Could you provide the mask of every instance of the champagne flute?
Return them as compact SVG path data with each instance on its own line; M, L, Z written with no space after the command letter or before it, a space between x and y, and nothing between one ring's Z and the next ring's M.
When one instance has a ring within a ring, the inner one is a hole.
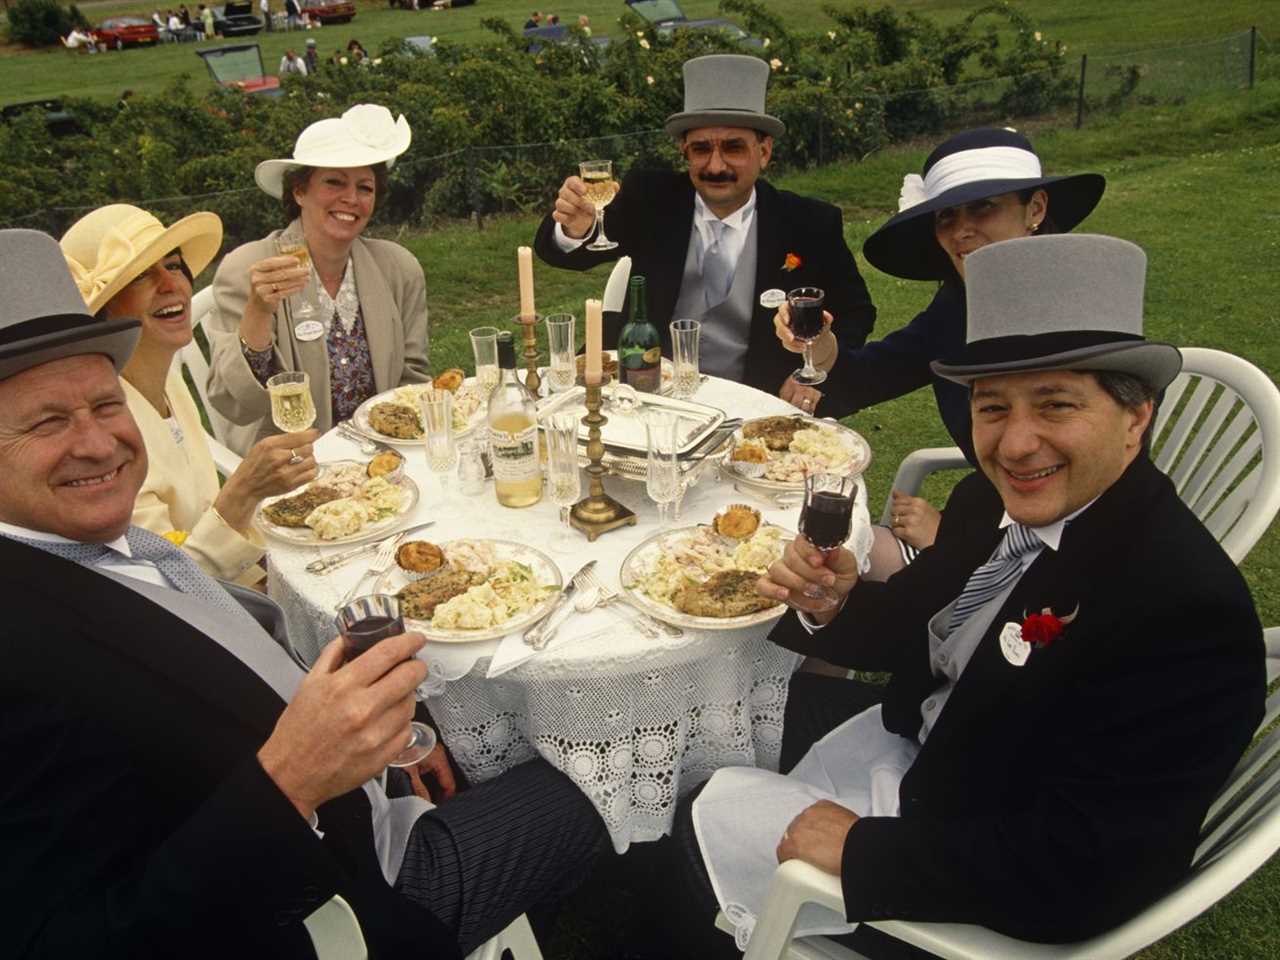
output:
M812 346L821 334L823 326L823 304L825 295L822 289L814 287L801 287L788 292L789 324L792 335L803 343L803 367L792 374L792 379L801 384L810 386L823 383L827 378L827 374L813 365Z
M549 353L548 384L552 393L559 393L573 388L576 380L575 335L576 318L572 314L563 313L549 315L544 318L548 336Z
M420 403L424 434L424 443L428 468L439 478L442 489L447 496L450 489L450 476L458 461L458 453L453 424L453 395L450 391L429 389L422 394Z
M547 462L548 484L552 501L560 508L560 516L563 527L551 538L550 545L556 553L570 553L582 549L582 540L570 523L570 509L581 497L581 482L578 455L579 418L576 412L563 412L552 415L543 423L547 450Z
M483 326L471 329L469 333L472 344L475 365L477 386L484 392L490 392L497 384L500 376L499 371L497 345L498 328L491 326Z
M701 324L698 320L681 318L670 322L670 330L672 338L674 375L673 382L673 395L680 399L687 399L693 396L700 384L699 361L699 345Z
M645 421L648 449L646 481L646 489L649 496L658 506L660 528L668 524L668 505L680 496L681 490L677 459L677 431L679 420L675 415L654 409L647 414Z
M301 371L291 371L273 375L266 384L270 399L273 423L284 433L298 432L312 427L317 415L311 392L308 373ZM303 460L296 453L292 453L289 462L295 464Z
M800 520L800 531L825 557L840 547L850 535L853 510L857 491L857 480L853 477L821 473L807 475L805 483L805 497ZM815 603L809 608L824 612L833 609L840 601L834 590L819 584L809 584L803 591L804 596Z
M611 159L580 162L580 175L586 186L586 196L595 208L596 226L596 239L585 246L587 250L602 251L614 249L619 244L608 240L604 230L603 213L604 209L614 198L618 190L618 185L613 176Z
M297 304L291 304L291 316L295 319L313 319L319 311L314 307L312 294L314 274L311 268L311 260L305 237L295 223L286 228L275 238L275 248L278 255L295 257L300 267L308 269L309 274L306 287L296 296Z
M373 594L356 598L337 612L337 627L344 640L346 662L351 661L383 640L405 632L398 599L393 595ZM415 720L411 725L411 738L405 749L390 762L390 766L401 767L416 766L435 748L437 741L435 730ZM417 700L422 700L421 694L415 694Z

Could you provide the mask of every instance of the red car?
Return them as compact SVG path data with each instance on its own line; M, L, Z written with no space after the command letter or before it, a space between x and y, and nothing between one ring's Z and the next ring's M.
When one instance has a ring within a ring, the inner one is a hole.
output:
M107 19L93 31L95 38L99 44L110 46L118 50L131 45L144 45L157 44L160 38L157 27L152 21L138 17L123 16Z
M314 21L318 21L324 24L349 22L356 16L356 9L354 3L347 0L300 0L302 13Z

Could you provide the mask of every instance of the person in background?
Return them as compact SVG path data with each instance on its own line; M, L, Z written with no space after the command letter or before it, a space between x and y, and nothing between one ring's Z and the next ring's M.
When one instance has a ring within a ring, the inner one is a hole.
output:
M296 54L294 50L288 49L282 57L278 69L279 76L283 77L290 74L304 77L308 75L308 70L306 62Z
M363 63L368 59L368 55L365 49L357 39L353 38L347 43L347 52L352 62L357 63Z
M266 30L269 32L274 30L273 20L270 0L259 0L259 6Z
M258 565L266 547L252 520L263 497L284 494L315 478L317 470L311 447L316 431L275 436L259 441L221 486L206 440L200 414L174 356L193 340L192 279L214 259L221 245L222 227L217 215L205 212L189 215L167 228L149 212L128 204L112 204L95 210L72 225L59 242L89 311L104 320L139 319L142 325L138 344L121 373L126 400L146 444L149 465L132 514L132 524L174 539L201 568L212 576L246 585L259 584L265 573Z
M129 101L134 95L134 91L131 89L125 89L121 94L116 104L117 110L122 111L129 109Z
M285 7L287 30L294 30L300 27L301 8L298 0L285 0Z
M238 453L273 431L265 380L279 371L302 370L308 373L320 431L349 418L360 404L376 394L406 384L429 380L428 331L424 273L419 262L407 249L393 242L362 237L376 206L387 193L387 167L410 146L411 132L403 116L395 120L384 106L361 103L339 117L314 122L299 135L292 157L262 161L254 173L260 189L281 200L286 224L305 237L311 268L300 267L296 258L278 254L275 241L281 230L229 252L218 267L213 283L215 309L208 323L211 344L210 403L235 425L227 444ZM314 295L316 315L304 321L292 316L291 299L305 290Z
M523 29L527 30L536 28L541 25L542 16L540 12L535 10L531 14L529 18L525 23Z
M181 19L176 12L170 11L168 15L167 26L170 37L173 41L181 42L185 36L185 27Z
M77 27L73 27L62 43L69 49L85 49L91 54L96 54L99 50L98 45L93 36Z
M304 58L306 69L308 75L315 75L318 71L319 67L318 48L317 41L313 38L308 38L306 42Z
M588 15L583 14L578 17L578 26L579 28L585 36L590 37L592 33L590 25L590 19Z
M215 18L213 12L212 7L202 4L198 8L199 17L203 25L204 35L205 39L214 39L216 35Z

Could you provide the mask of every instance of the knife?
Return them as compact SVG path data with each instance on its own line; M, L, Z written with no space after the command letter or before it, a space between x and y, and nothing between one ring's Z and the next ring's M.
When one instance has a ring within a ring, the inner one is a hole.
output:
M394 533L389 537L364 544L348 551L308 563L305 568L308 572L319 575L324 574L344 564L350 560L362 554L376 549L389 540L397 536L406 535L416 532L432 525L436 521L432 520Z
M567 603L577 588L577 580L586 572L593 568L597 561L591 560L582 566L566 583L547 616L525 632L523 636L523 642L536 650L542 650L546 645L559 625L559 621L549 627L556 615Z
M632 262L630 256L624 256L619 258L607 281L602 301L602 312L621 312L627 292L627 288Z

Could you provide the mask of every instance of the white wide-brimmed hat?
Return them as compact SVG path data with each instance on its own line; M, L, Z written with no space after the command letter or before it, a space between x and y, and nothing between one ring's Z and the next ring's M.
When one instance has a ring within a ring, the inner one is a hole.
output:
M744 55L718 54L690 59L683 64L684 90L684 111L669 116L664 127L666 134L677 137L690 129L721 126L754 129L770 136L781 136L785 131L785 125L777 118L765 113L766 92L770 71L769 65L759 58Z
M1143 300L1147 257L1138 245L1113 237L1085 233L1020 238L990 244L971 253L965 259L967 314L966 346L958 355L932 362L931 369L940 377L966 385L981 377L1051 370L1122 372L1141 380L1158 393L1168 385L1182 368L1181 353L1170 344L1147 341L1143 335Z
M255 180L262 190L277 198L282 197L284 176L287 170L303 167L326 168L353 168L385 163L389 169L397 157L409 148L412 134L408 123L402 114L396 120L385 106L374 104L358 104L348 109L341 117L324 119L311 124L301 133L296 142L292 158L265 160L255 169Z
M146 210L127 204L111 204L93 211L72 225L61 239L60 244L68 265L90 313L95 314L129 283L167 255L178 250L193 276L197 275L213 260L221 246L223 232L220 217L207 211L191 214L168 227Z
M132 318L98 321L86 306L57 242L49 235L32 229L0 230L0 302L0 379L6 379L26 370L65 357L93 354L106 355L119 372L132 353L140 333L140 320Z

